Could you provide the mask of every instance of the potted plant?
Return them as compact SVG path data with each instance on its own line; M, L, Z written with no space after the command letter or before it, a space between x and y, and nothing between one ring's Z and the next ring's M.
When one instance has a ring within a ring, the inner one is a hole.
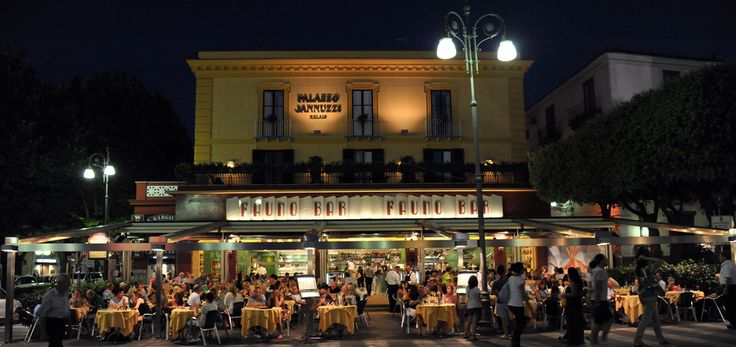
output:
M401 175L401 183L416 183L416 162L412 156L402 156L399 161L400 163L398 168Z
M323 159L319 156L313 156L309 158L308 165L310 175L310 179L311 183L323 183L322 175L323 163L324 165Z

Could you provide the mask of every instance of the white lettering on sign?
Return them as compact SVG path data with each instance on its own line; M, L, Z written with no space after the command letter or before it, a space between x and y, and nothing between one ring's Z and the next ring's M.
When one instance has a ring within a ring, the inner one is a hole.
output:
M255 220L344 219L445 218L477 218L477 201L475 195L416 195L396 194L390 195L332 196L283 197L267 196L233 197L226 200L226 206L227 220L237 221L242 220ZM490 218L503 218L502 196L494 195L483 195L484 216Z

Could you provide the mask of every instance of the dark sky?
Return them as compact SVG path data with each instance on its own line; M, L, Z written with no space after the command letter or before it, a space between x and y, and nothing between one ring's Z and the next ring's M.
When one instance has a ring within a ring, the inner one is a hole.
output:
M41 77L60 82L68 81L75 73L87 77L106 71L120 71L140 77L149 89L158 91L169 98L191 132L194 108L194 79L184 59L193 58L198 50L434 50L443 32L443 17L448 10L460 10L465 2L461 0L324 1L308 0L174 1L138 0L116 1L50 1L11 0L0 3L0 49L10 48L23 50L39 71ZM514 40L522 57L536 61L527 75L525 87L527 107L604 50L615 49L702 58L736 59L736 2L728 0L653 1L641 0L571 0L517 1L471 1L474 16L493 10L506 18L509 38ZM487 50L495 50L495 42L483 46Z

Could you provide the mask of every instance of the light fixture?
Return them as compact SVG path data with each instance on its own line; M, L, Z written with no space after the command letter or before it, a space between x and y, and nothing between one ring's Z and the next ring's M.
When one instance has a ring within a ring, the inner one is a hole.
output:
M467 248L468 244L468 234L459 232L454 234L453 233L453 238L454 248L457 249L462 249Z
M451 59L455 57L457 52L453 40L449 37L445 37L440 40L437 47L437 57L440 59Z
M512 41L505 39L500 42L497 52L497 57L499 61L506 62L511 61L517 58L517 52L515 47Z
M156 244L152 244L151 249L151 251L156 252L161 252L165 251L165 244L161 244L157 243Z
M554 201L550 203L550 207L555 208L558 206L558 203Z
M301 236L302 248L308 251L314 251L316 248L317 244L319 241L319 235L315 233L306 233Z
M232 159L227 161L226 166L231 169L235 168L236 164L234 159Z
M322 134L321 132L322 131L318 129L313 131L313 135L318 136Z
M605 246L610 245L610 242L605 241L601 240L598 240L597 242L597 246Z
M116 172L114 167L112 165L108 165L104 167L103 173L108 176L112 176L115 175Z
M262 203L262 199L260 198L256 198L254 202L257 205L261 205Z
M95 177L94 169L93 171L91 168L88 168L84 170L83 177L86 179L94 179Z
M407 129L401 129L401 135L407 135L409 134L409 130Z
M35 253L34 254L37 256L41 256L43 253L42 251L38 250L33 252Z
M729 243L736 243L736 235L731 235L727 238L729 239Z

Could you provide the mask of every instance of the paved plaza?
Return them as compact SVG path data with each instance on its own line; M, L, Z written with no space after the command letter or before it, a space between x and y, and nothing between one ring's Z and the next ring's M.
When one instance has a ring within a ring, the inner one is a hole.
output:
M377 311L375 306L370 313L370 327L365 329L362 325L355 336L347 336L339 340L314 340L311 345L328 346L466 346L507 346L511 343L496 336L483 336L477 341L467 341L460 337L416 336L415 332L410 335L405 334L400 327L400 320L398 316L393 317L387 312ZM723 323L709 322L682 322L674 324L665 324L663 328L666 336L674 346L692 347L697 346L715 347L736 345L736 330L728 330ZM544 332L528 327L522 338L522 346L565 346L557 342L557 338L561 335L561 331L548 331ZM635 328L615 323L607 344L602 346L632 346ZM291 337L286 337L282 340L273 340L269 343L256 343L262 346L286 346L306 344L302 339L303 327L297 325L292 326ZM47 346L46 341L35 341L28 343L21 341L26 332L26 327L14 325L15 346L32 346L36 347ZM160 339L151 338L146 336L143 340L131 342L123 345L144 347L163 346L175 346L176 344ZM107 342L102 343L87 336L81 340L64 340L64 346L90 346L113 345ZM222 345L239 345L247 343L240 339L239 330L227 337L221 330ZM652 346L658 346L651 329L648 329L644 342ZM208 345L217 345L216 340L208 340Z

